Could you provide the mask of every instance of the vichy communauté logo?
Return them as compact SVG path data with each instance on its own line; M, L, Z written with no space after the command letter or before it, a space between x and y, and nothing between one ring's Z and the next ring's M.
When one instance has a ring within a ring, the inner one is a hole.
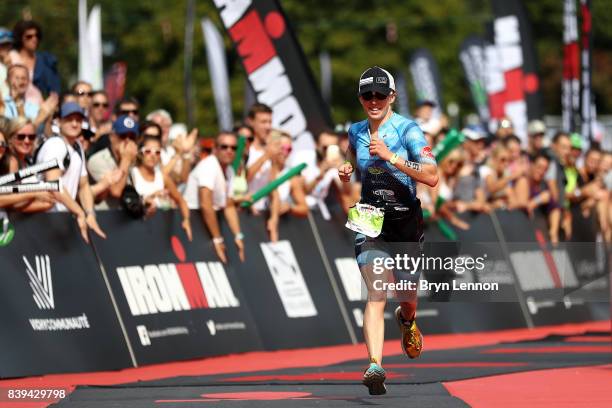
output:
M25 256L22 257L26 267L26 273L29 279L29 283L33 293L33 298L39 309L44 310L54 309L55 307L50 261L49 255L37 255L35 258L36 269L35 270Z

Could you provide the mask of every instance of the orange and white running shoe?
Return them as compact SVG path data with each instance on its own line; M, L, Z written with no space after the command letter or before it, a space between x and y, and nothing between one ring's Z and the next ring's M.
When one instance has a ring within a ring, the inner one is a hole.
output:
M409 321L404 319L401 313L401 308L399 305L395 311L395 316L402 335L401 344L404 351L409 358L413 359L419 357L421 353L423 345L423 337L416 324L416 319Z

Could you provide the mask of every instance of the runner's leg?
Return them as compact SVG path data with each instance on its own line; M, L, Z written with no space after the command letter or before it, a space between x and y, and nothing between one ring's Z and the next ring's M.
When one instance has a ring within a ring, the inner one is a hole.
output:
M386 302L386 290L381 290L382 284L388 282L389 271L385 270L382 271L374 269L374 259L388 257L388 254L378 249L379 246L374 239L368 238L361 234L357 234L355 241L355 249L357 262L359 266L362 277L367 290L367 301L364 312L363 331L370 361L374 361L380 365L382 362L384 339L384 313Z

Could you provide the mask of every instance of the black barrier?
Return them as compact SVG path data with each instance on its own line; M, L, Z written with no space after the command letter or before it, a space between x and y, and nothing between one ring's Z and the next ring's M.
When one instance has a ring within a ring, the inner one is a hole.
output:
M445 296L436 296L432 293L426 294L431 300L444 303L438 304L439 313L447 323L448 332L466 332L494 330L525 327L527 323L521 310L517 287L510 267L499 244L493 224L489 214L473 213L465 213L460 216L470 227L466 230L450 227L457 236L457 242L451 242L442 234L435 223L430 223L425 233L427 254L440 257L453 256L483 259L484 268L451 273L445 280L468 284L477 283L498 285L496 290L455 291ZM431 272L425 272L425 277L431 281ZM438 275L444 276L444 271L437 271Z
M279 225L279 242L270 245L265 226L265 218L241 214L240 218L242 231L245 235L246 263L239 262L233 243L233 238L225 223L222 230L228 247L229 262L235 267L253 316L256 321L264 347L270 350L350 343L350 337L318 251L307 219L283 217Z
M0 348L0 377L26 376L46 373L75 372L118 369L131 366L132 361L106 286L92 250L82 239L72 216L66 212L31 216L12 215L11 220L15 228L15 238L9 246L0 247Z
M579 204L572 207L572 233L571 242L568 246L569 257L581 289L570 294L571 297L584 296L585 300L604 301L608 298L608 276L610 272L609 247L607 251L597 225L597 216L594 208L589 214L583 214Z
M0 377L62 372L106 370L145 364L262 349L271 350L341 344L362 339L361 328L364 293L354 256L353 233L344 228L345 216L341 211L331 210L332 220L324 221L317 212L302 220L287 216L280 221L280 242L269 244L264 218L240 214L241 228L245 236L246 262L240 262L228 225L221 221L229 261L226 266L219 262L198 211L192 211L193 243L185 239L178 212L161 212L148 220L133 220L121 212L100 212L97 218L109 237L106 241L93 236L93 246L85 245L70 214L11 215L16 231L14 242L0 249L2 273L0 280L4 313L0 314L0 347L9 352L0 354ZM433 222L426 228L426 254L451 257L478 256L487 251L486 269L477 273L459 273L458 269L425 271L423 279L440 282L499 283L498 296L477 292L467 293L419 291L419 325L425 333L482 331L607 317L608 310L577 304L576 288L592 281L593 264L590 253L566 251L562 257L545 243L542 221L538 230L523 213L499 211L490 215L461 215L471 225L467 231L454 230L459 240L451 243ZM386 338L398 337L392 313L397 303L389 301L386 312ZM595 241L592 224L576 227L576 239ZM553 276L550 267L565 259L575 272ZM609 271L595 268L598 279Z
M546 239L546 235L541 230L535 229L525 213L518 211L496 211L495 216L498 220L503 239L507 245L511 262L516 274L534 325L546 325L570 322L586 321L591 319L589 308L582 302L573 302L565 295L568 289L577 288L579 285L567 251L562 244L557 248L552 248Z
M178 212L157 212L153 218L145 221L133 220L122 212L99 212L98 221L111 237L107 240L95 239L94 244L106 271L139 365L262 349L262 345L259 338L256 325L251 315L235 269L218 261L207 234L203 229L199 212L192 211L193 242L189 242L180 226L181 220Z

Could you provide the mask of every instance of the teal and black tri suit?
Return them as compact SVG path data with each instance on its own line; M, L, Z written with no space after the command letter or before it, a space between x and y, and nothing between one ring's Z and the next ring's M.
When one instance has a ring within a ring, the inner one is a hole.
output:
M370 135L368 119L352 125L349 130L349 142L356 158L356 164L361 175L361 202L384 209L385 216L381 234L374 239L357 232L355 240L355 252L359 266L370 264L375 257L392 257L396 254L414 256L419 256L422 251L423 236L423 221L420 203L416 196L416 182L390 163L369 154ZM406 160L423 164L437 164L424 136L417 123L393 112L391 116L378 128L378 139L383 141L391 152L399 155L398 162L402 163ZM418 273L402 279L418 279Z

